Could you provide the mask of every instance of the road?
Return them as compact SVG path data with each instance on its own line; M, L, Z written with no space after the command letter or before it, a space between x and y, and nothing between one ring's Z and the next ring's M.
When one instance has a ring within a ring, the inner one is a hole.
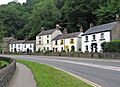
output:
M58 57L48 56L50 57L46 56L47 57L43 56L36 56L30 55L32 56L24 55L0 55L0 56L9 57L17 59L21 59L33 61L55 67L62 69L71 73L81 77L93 82L101 86L102 87L120 87L120 60L108 60L92 59L77 58L67 57Z

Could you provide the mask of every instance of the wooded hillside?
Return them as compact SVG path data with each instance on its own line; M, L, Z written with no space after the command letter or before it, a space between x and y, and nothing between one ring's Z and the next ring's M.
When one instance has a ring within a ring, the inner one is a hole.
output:
M56 23L63 27L67 27L69 32L72 32L79 31L79 26L77 25L81 25L84 27L84 31L85 31L89 28L89 24L92 22L95 25L101 24L113 21L115 20L115 16L116 14L120 14L120 0L27 0L27 2L21 5L20 3L12 2L6 5L1 5L0 8L0 38L2 38L4 34L4 36L9 36L14 35L16 38L21 39L26 38L26 37L30 39L35 39L36 33L37 35L40 31L40 28L43 27L47 28L45 29L50 29L55 27Z

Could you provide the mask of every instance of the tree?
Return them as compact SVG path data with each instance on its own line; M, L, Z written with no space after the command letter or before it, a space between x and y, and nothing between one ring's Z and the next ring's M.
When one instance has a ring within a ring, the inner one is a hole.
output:
M96 15L98 20L97 21L98 24L101 24L113 21L115 20L115 16L116 14L120 14L120 0L107 0L107 2L103 4L100 4L98 9L96 9L95 14Z
M71 32L78 31L77 29L78 29L77 25L84 25L82 26L86 29L88 29L89 25L91 22L95 22L96 16L92 13L96 10L94 9L97 9L99 4L101 1L102 0L65 0L64 5L61 10L62 10L62 15L63 15L62 19L63 17L63 22L68 24L67 26L70 30Z
M9 3L8 5L4 5L0 6L0 20L1 20L3 24L2 25L6 28L3 30L6 30L5 35L6 36L11 36L13 33L17 38L17 34L19 31L20 30L24 27L26 20L26 14L25 16L26 12L24 8L21 4L13 2Z
M31 27L32 29L30 35L29 33L29 37L35 37L38 32L39 32L41 27L46 27L48 29L53 28L57 22L58 22L60 17L61 17L61 15L59 11L56 7L54 0L48 0L50 1L46 0L44 0L42 1L35 5L35 6L30 17L30 24L28 25L33 25Z

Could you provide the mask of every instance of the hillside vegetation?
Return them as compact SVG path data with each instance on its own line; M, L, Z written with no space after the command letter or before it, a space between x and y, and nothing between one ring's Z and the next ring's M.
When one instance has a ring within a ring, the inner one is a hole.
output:
M60 24L61 27L67 27L69 32L72 32L79 31L79 28L81 24L84 28L84 31L88 29L91 22L95 25L101 24L113 21L115 20L115 16L116 14L120 14L120 0L27 0L27 2L22 4L22 6L20 3L12 2L6 5L0 5L0 38L2 38L4 36L9 36L14 35L16 38L21 39L26 38L26 37L30 39L35 39L36 33L37 35L40 31L40 27L45 27L45 29L49 29L54 28L56 23L59 24Z

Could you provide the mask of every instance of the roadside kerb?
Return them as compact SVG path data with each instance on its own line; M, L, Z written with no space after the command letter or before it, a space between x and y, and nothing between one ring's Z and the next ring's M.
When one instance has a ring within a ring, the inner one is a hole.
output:
M56 67L52 67L55 69L60 70L66 73L67 73L72 76L78 79L83 81L84 82L93 86L94 87L103 87L93 82L81 77L67 71Z

